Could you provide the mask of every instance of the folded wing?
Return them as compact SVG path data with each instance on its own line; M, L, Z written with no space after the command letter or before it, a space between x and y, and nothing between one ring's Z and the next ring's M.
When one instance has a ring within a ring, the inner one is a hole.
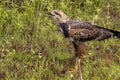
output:
M94 39L99 40L103 40L111 37L115 34L114 33L110 31L111 30L105 28L99 27L98 26L87 22L82 21L78 21L70 20L72 21L68 21L67 23L69 26L69 30L68 28L69 31L68 32L70 37L74 39L72 40L79 41L89 41Z

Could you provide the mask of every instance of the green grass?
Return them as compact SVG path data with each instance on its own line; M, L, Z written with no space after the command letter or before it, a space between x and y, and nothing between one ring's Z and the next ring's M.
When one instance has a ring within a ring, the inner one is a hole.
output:
M0 1L0 80L78 80L79 77L77 73L64 72L70 67L73 67L74 63L74 59L73 59L74 55L74 51L69 40L70 39L64 39L62 35L57 30L57 26L53 24L53 23L48 15L49 12L54 9L58 9L63 11L69 16L73 19L79 20L83 20L98 24L107 28L115 30L120 31L120 1L118 0L75 0L77 1L71 0L51 0L53 1L47 0L4 0ZM82 68L83 76L84 80L119 80L120 78L120 40L111 38L107 40L99 42L100 41L94 41L88 42L88 45L90 49L87 55L83 56L83 64Z

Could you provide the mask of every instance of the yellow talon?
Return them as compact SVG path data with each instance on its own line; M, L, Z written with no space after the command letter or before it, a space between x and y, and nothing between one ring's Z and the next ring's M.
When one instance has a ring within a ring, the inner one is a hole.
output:
M78 64L78 58L76 58L74 67L69 69L70 72L78 72L79 65Z

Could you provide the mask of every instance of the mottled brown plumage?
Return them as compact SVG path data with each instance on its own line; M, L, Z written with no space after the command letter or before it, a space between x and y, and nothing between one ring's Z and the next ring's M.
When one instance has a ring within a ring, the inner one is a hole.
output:
M85 42L87 41L96 40L100 40L98 41L102 40L107 39L111 37L120 38L120 32L112 30L107 29L94 24L88 23L90 22L75 20L71 20L66 14L59 10L54 10L50 12L50 14L55 21L59 27L61 32L64 36L66 38L70 38L74 46L75 50L77 50L76 52L78 52L78 46L79 47L80 47L81 42L83 46L83 42L84 44L85 45L84 41ZM77 56L78 53L75 55ZM81 52L80 50L79 52Z
M63 33L65 37L71 37L76 40L79 41L87 41L95 39L98 40L102 40L107 38L114 37L120 38L120 32L111 30L97 26L97 25L89 23L89 22L74 20L69 19L63 12L57 10L53 10L51 13L51 14L53 18L57 23L57 24L60 28L62 33Z

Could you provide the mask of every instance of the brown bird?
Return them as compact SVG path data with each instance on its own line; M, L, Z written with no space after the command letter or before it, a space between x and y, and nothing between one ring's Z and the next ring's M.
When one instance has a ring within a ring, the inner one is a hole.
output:
M75 20L70 19L65 13L59 10L52 10L50 13L51 17L55 20L56 24L58 25L61 32L63 34L65 38L70 38L73 44L75 49L75 53L78 61L80 61L80 57L84 54L86 53L87 49L85 43L86 41L97 40L99 41L110 38L110 37L119 38L120 38L120 32L112 30L105 28L99 26L85 21Z

